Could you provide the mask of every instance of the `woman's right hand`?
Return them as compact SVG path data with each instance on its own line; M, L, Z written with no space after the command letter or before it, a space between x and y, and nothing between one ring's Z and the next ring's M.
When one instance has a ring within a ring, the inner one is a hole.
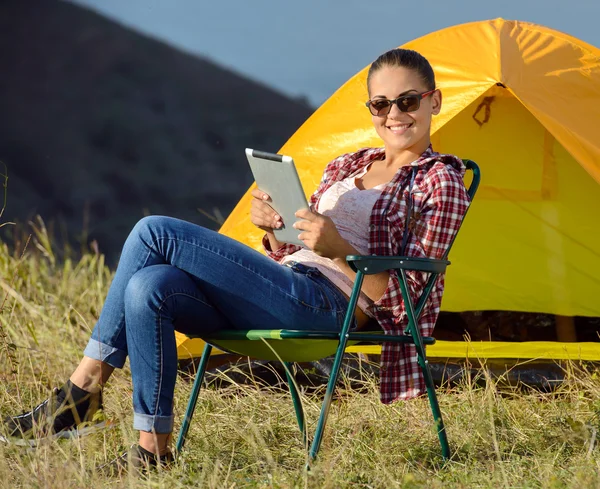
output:
M251 191L252 197L250 215L252 223L259 228L269 233L273 233L273 229L279 229L283 224L281 218L269 204L271 200L269 195L257 188Z

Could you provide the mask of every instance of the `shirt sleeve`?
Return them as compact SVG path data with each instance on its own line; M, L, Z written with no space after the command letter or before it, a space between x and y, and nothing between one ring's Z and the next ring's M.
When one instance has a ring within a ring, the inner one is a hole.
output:
M423 207L420 221L423 227L419 236L426 256L430 258L441 259L457 234L469 205L469 198L462 177L458 171L452 168L445 167L435 173L432 182L433 190L431 195Z
M389 278L387 288L381 298L374 302L369 308L369 312L373 313L375 309L388 308L395 310L395 316L399 319L403 315L404 307L400 308L394 307L403 301L398 270L389 270ZM406 273L408 289L408 292L411 298L419 297L422 290L421 284L413 278L414 272L408 271Z
M336 176L340 169L342 167L349 162L352 156L351 154L346 154L338 157L333 160L326 166L319 184L317 188L310 197L308 202L312 211L316 211L316 204L323 193L331 186L333 181L336 180Z
M288 243L284 243L283 246L276 250L271 250L270 243L268 239L266 233L262 240L262 244L267 256L275 261L279 262L286 256L296 252L302 248L300 246Z
M421 245L425 257L441 259L459 230L463 218L469 206L469 199L460 172L452 168L447 168L445 165L432 174L428 187L432 189L429 197L422 208L420 217L414 231ZM401 295L398 275L396 271L391 271L387 289L382 297L373 304L373 308L382 307L392 307L401 300ZM408 291L412 299L419 297L426 282L427 274L414 271L406 271ZM402 316L405 307L403 307L395 311Z

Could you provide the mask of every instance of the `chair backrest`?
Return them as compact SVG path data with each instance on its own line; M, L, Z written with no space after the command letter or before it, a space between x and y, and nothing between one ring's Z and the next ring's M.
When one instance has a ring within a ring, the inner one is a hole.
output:
M470 199L470 203L472 203L478 188L480 180L480 170L477 164L471 160L463 160L467 170L473 171L473 179L467 191ZM437 280L439 274L431 274L425 286L425 288L415 307L415 310L417 321L425 305L425 303ZM443 256L442 259L446 260L463 223L470 206L469 207L463 216L459 227ZM409 334L409 329L408 326L405 330L405 334Z
M473 161L467 159L463 161L467 170L471 170L473 173L473 179L470 186L469 185L468 193L471 200L472 201L477 191L480 181L480 170L478 165Z
M472 181L467 191L471 203L472 203L480 183L480 171L479 167L475 162L471 160L466 159L462 161L465 165L466 169L472 171L473 175ZM445 252L442 259L447 259L447 258L456 238L461 227L465 217L468 211L468 208L461 221L461 225L457 231Z

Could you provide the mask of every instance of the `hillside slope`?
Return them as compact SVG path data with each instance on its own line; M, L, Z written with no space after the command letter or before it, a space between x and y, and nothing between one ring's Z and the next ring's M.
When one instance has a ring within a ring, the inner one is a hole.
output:
M37 213L67 232L70 242L95 239L113 263L130 227L145 214L168 214L212 227L217 226L198 211L198 207L213 215L215 207L226 216L252 181L243 151L246 146L275 152L312 112L309 107L203 59L182 52L129 30L92 12L66 2L9 0L0 3L0 91L0 158L9 168L8 204L2 220L26 220ZM90 232L86 239L84 227Z

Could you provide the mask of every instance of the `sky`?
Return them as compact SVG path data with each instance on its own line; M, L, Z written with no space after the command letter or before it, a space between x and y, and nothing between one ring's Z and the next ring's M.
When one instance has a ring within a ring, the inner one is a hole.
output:
M370 63L382 52L439 29L467 22L497 18L534 22L572 35L595 46L600 46L600 30L597 26L600 13L600 0L431 0L424 2L410 2L397 0L92 0L69 0L94 10L133 29L161 40L189 53L200 55L245 76L261 82L293 97L306 97L313 106L318 106L348 79Z

